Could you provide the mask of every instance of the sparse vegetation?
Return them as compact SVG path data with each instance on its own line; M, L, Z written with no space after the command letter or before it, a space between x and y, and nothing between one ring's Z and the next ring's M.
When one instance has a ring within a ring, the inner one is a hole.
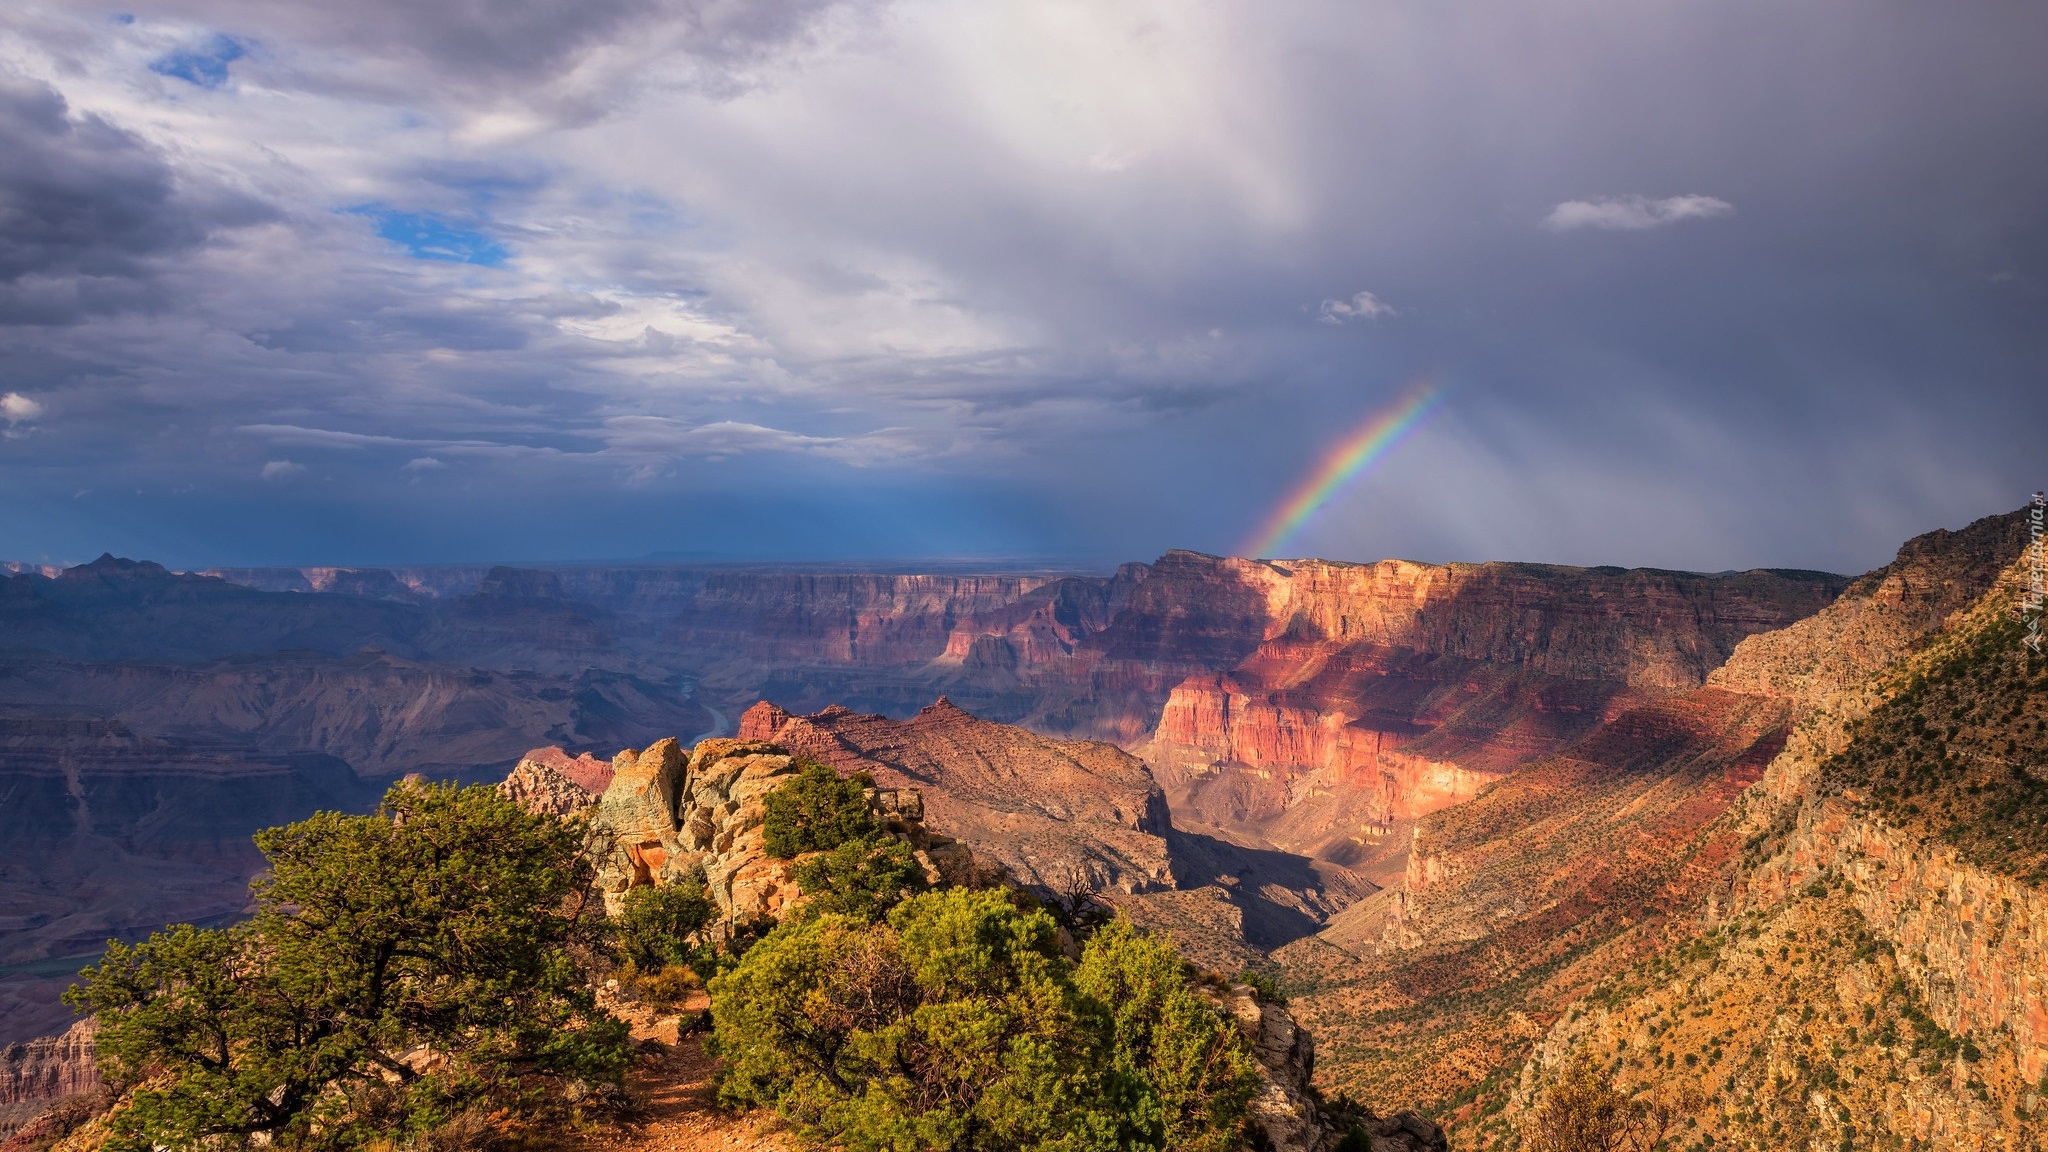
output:
M2039 733L2048 712L2048 667L2027 652L2019 623L2003 619L1966 637L1852 729L1850 744L1824 766L1823 785L1834 791L1856 790L1890 821L1956 848L1965 858L1988 868L2038 884L2048 883L2048 767Z
M1670 1097L1653 1094L1634 1098L1617 1089L1609 1073L1583 1055L1576 1056L1545 1093L1524 1131L1525 1152L1650 1152L1660 1146L1681 1120L1704 1104L1696 1091Z

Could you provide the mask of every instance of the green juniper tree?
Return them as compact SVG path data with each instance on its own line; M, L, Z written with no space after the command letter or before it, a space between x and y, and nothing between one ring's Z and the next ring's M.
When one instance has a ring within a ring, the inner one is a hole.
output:
M217 931L175 926L134 947L115 942L66 999L101 1018L98 1046L109 1079L135 1086L131 1104L113 1118L113 1148L233 1146L256 1138L287 1147L350 1147L375 1137L415 1137L466 1108L488 1106L511 1116L538 1106L548 1085L571 1079L618 1083L631 1057L625 1025L598 1009L576 953L588 926L592 873L580 827L524 811L490 789L398 785L373 816L322 814L256 837L271 867L256 887L258 914L248 923Z
M828 851L875 833L877 826L868 808L865 790L874 780L864 773L841 779L831 767L815 761L799 761L799 775L764 798L763 844L770 856L787 859L812 851Z

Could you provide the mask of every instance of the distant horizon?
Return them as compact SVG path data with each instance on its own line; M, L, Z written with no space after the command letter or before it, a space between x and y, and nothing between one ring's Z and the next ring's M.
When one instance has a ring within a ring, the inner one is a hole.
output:
M214 575L225 572L298 571L326 570L410 572L470 569L641 568L813 571L907 575L930 574L1112 576L1123 564L1151 565L1173 552L1273 564L1326 563L1360 567L1391 561L1434 566L1508 564L1595 570L1667 572L1695 576L1726 576L1757 571L1852 578L1890 563L1905 540L1938 529L1957 530L1983 516L1959 524L1934 526L1900 539L1883 558L1851 572L1793 564L1763 564L1713 569L1657 565L1567 561L1515 557L1423 559L1412 556L1382 556L1358 559L1318 555L1251 557L1191 548L1167 548L1149 557L1128 556L1115 560L1086 556L962 555L767 558L708 553L685 555L667 552L615 557L508 558L382 562L236 563L167 564L149 555L125 555L108 549L90 559L30 561L0 557L0 571L63 570L87 566L109 556L122 561L155 563L176 574Z

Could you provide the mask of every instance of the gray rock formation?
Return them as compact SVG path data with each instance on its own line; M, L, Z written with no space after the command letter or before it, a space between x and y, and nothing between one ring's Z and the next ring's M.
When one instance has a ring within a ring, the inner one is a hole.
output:
M1296 1022L1285 1006L1260 998L1249 984L1233 984L1223 991L1210 992L1220 1010L1233 1019L1248 1042L1260 1067L1263 1087L1251 1106L1253 1123L1263 1137L1263 1146L1278 1152L1331 1152L1355 1125L1371 1136L1374 1152L1448 1152L1447 1137L1436 1124L1410 1111L1383 1118L1363 1112L1341 1114L1322 1108L1311 1090L1315 1058L1313 1036Z
M597 803L598 797L551 765L531 759L521 761L498 787L500 794L531 812L567 817L582 812Z

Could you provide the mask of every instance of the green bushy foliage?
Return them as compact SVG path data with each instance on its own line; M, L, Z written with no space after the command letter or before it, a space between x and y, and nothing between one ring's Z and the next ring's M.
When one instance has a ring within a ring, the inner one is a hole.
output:
M876 923L833 912L782 925L749 950L736 968L711 982L716 1051L726 1059L719 1094L729 1104L774 1107L808 1138L859 1152L901 1149L998 1150L1225 1149L1238 1143L1258 1076L1243 1039L1191 986L1172 949L1121 926L1098 933L1078 967L1059 953L1056 922L1041 909L1023 909L1003 892L953 890L914 895Z
M1260 1000L1284 1006L1290 1001L1276 979L1269 974L1253 969L1245 969L1238 975L1238 981L1252 987Z
M1170 945L1134 930L1128 921L1113 920L1088 940L1074 981L1078 991L1110 1012L1110 1046L1129 1146L1174 1149L1178 1152L1222 1152L1235 1146L1246 1108L1258 1084L1257 1070L1237 1030L1192 986L1184 963Z
M864 773L841 780L831 767L814 761L802 761L796 778L765 797L764 846L770 855L785 860L810 851L828 851L872 835L879 830L867 807L864 790L874 782Z
M490 789L397 785L374 816L324 814L256 836L270 869L256 889L259 912L250 922L221 931L175 926L134 947L115 942L65 999L99 1015L98 1051L109 1079L136 1085L132 1107L116 1115L108 1148L237 1146L254 1138L297 1148L355 1147L374 1139L409 1139L485 1110L512 1117L541 1106L548 1084L574 1079L618 1084L630 1059L626 1026L599 1009L576 958L588 941L591 870L579 828L520 809ZM421 1047L436 1053L432 1065L401 1059Z
M807 898L801 908L802 915L838 914L873 923L906 897L928 888L923 869L908 845L885 834L875 833L843 843L829 852L805 860L797 867L797 882Z
M627 892L617 923L620 945L628 961L642 969L658 969L668 965L688 964L695 953L690 938L712 920L718 908L705 892L701 875L685 883L665 886L641 885Z

